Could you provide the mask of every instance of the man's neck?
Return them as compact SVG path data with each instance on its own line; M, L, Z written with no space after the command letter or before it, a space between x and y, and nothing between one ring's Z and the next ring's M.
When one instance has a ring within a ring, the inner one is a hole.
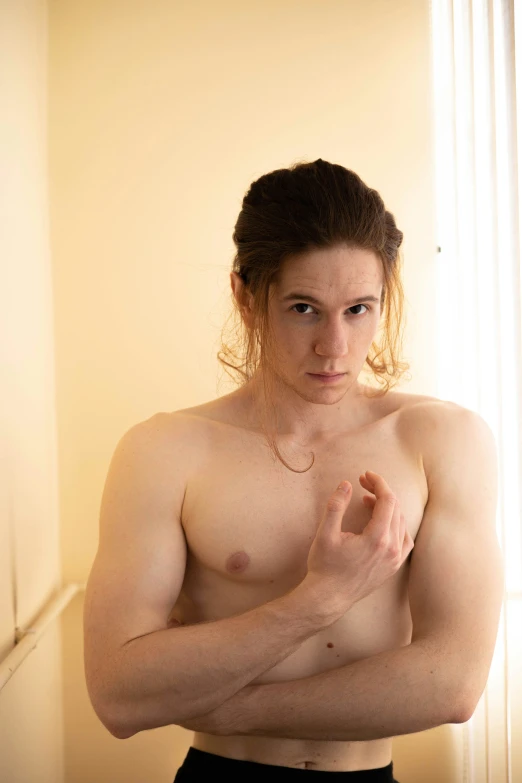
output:
M261 374L248 381L242 389L245 395L252 423L260 427L263 419L263 424L284 439L294 440L302 444L328 439L339 432L354 430L367 423L369 419L371 402L365 393L368 387L356 381L340 400L329 404L303 398L293 389L279 379L275 379L267 391L273 398L267 406Z

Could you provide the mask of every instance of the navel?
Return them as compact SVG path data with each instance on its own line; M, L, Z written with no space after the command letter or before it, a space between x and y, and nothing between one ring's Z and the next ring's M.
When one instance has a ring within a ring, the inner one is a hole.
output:
M249 556L243 551L239 551L229 556L226 563L226 569L231 573L240 573L248 567L250 560Z

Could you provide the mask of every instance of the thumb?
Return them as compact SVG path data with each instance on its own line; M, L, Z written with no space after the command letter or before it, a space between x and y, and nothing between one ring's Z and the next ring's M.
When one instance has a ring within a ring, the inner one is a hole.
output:
M345 511L351 499L352 493L352 485L347 481L342 481L336 490L330 496L327 502L326 508L320 528L323 533L327 534L340 533L342 525L342 519ZM342 490L344 485L346 491Z

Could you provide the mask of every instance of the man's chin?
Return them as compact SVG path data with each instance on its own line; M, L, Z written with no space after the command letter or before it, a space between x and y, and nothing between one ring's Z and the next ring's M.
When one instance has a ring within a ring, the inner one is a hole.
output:
M318 404L331 405L340 401L346 394L348 389L345 385L332 387L317 385L317 388L311 388L302 384L303 385L291 387L301 398L309 402Z

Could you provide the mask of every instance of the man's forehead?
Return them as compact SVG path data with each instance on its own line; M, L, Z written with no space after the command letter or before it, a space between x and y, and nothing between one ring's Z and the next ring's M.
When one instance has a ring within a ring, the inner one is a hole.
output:
M368 294L380 296L383 288L384 278L382 260L374 253L365 249L346 248L341 246L312 251L300 256L287 258L279 270L273 281L277 293L285 297L292 292L307 292L319 298L332 296L332 292L338 292L340 296L356 297Z
M378 285L382 283L382 275L368 271L356 273L348 273L340 275L314 276L310 276L299 274L285 276L280 283L286 287L295 285L313 287L318 288L332 286L337 286L342 279L343 285L354 286L368 284Z
M383 278L382 263L373 254L365 254L346 256L340 254L317 258L310 256L295 260L283 265L279 275L281 282L301 283L315 285L341 281L351 284L374 282L381 282Z
M335 290L350 294L357 295L361 288L369 289L370 293L380 292L383 284L383 275L377 270L353 270L337 274L333 273L322 275L290 274L283 276L279 282L278 289L279 293L286 294L292 290L307 291L318 293L322 292L328 293Z

